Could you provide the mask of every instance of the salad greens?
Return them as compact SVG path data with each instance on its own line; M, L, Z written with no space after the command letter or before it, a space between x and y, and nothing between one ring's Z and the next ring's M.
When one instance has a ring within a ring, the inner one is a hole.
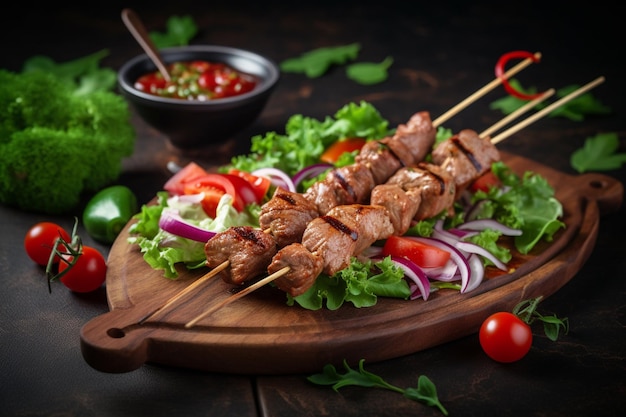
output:
M299 114L291 116L288 120L283 134L272 131L265 134L252 137L251 142L251 152L247 155L242 155L233 157L229 166L223 168L224 173L232 167L243 171L251 172L260 168L272 167L280 169L289 175L293 175L304 168L319 162L319 157L328 146L340 139L348 137L361 137L369 139L380 139L391 133L388 121L383 118L375 107L369 103L363 101L358 104L350 103L338 110L333 117L328 116L322 120L316 119Z
M368 388L380 388L390 390L401 394L405 397L414 401L420 402L438 409L447 416L448 412L438 399L436 387L432 381L425 375L421 375L418 379L417 387L404 389L393 385L387 382L379 376L365 370L364 367L364 360L360 359L358 370L352 369L345 360L343 364L346 371L344 374L339 373L333 365L329 364L324 367L322 373L312 375L306 378L309 381L318 385L330 385L335 392L346 386L358 386Z

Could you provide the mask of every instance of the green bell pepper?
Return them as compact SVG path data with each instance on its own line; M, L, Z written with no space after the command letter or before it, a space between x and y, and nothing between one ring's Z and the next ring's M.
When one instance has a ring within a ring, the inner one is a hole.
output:
M88 202L83 212L83 224L88 234L94 239L103 243L112 244L115 240L121 231L132 217L138 210L138 205L136 195L128 187L121 185L114 185L101 190L92 197Z

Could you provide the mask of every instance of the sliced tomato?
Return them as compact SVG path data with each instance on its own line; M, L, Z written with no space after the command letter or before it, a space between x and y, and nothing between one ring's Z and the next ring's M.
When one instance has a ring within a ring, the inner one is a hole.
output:
M164 190L168 191L170 194L177 195L184 194L184 184L196 178L204 176L209 173L195 162L190 162L167 181L164 186Z
M233 198L233 207L238 211L243 211L246 205L256 202L256 195L254 190L250 184L245 180L237 176L229 174L210 173L195 178L183 183L184 194L197 194L204 193L205 196L202 202L203 209L211 217L215 217L218 204L221 198L225 194L230 194Z
M271 182L269 178L254 175L248 172L239 170L233 168L228 171L229 174L237 176L242 178L247 181L251 185L255 192L257 199L257 203L261 203L266 195L271 185Z
M410 260L419 266L425 268L442 267L450 258L450 253L440 248L416 241L406 237L394 236L390 236L385 243L382 252L384 256L398 256Z
M497 176L491 171L489 171L484 174L475 180L470 186L470 191L474 192L481 191L488 192L491 187L500 187L501 183Z
M321 162L335 163L343 153L348 152L352 152L356 150L360 150L367 141L363 138L346 138L346 139L338 141L329 146L322 154L320 157Z

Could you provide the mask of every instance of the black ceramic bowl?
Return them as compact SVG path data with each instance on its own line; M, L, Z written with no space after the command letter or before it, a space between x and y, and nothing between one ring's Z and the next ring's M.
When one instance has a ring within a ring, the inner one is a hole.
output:
M252 91L236 96L205 101L165 98L143 92L134 87L135 82L140 76L157 70L155 66L147 55L143 54L132 59L122 66L118 74L118 82L122 94L147 123L168 137L170 141L175 147L183 149L195 149L222 142L252 124L262 111L277 83L280 75L279 69L273 61L253 52L231 47L207 45L196 45L164 49L160 51L162 59L166 64L179 61L202 60L227 64L237 70L255 76L259 81Z

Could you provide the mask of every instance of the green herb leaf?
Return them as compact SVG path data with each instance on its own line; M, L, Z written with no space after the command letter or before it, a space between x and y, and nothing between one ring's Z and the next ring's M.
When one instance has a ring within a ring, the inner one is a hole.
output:
M594 170L599 171L617 169L626 163L626 153L617 153L619 146L619 139L616 133L599 134L594 137L587 138L583 147L577 150L571 155L570 162L571 166L580 173Z
M341 387L348 386L358 386L368 388L381 388L403 394L406 398L423 403L430 406L437 407L445 416L449 414L438 399L436 388L430 379L423 375L418 378L418 384L417 388L408 388L405 390L390 384L378 375L369 372L364 369L364 360L360 359L358 370L352 369L344 359L343 365L346 370L344 374L339 373L333 365L327 364L323 369L323 373L311 375L307 379L314 384L323 385L331 385L334 391L338 391Z
M388 68L392 65L393 61L392 57L387 57L386 59L379 63L362 62L349 65L346 69L346 73L349 79L364 85L370 85L380 83L384 81L388 78Z
M303 54L299 57L285 60L280 63L280 67L282 71L290 73L304 73L307 77L312 78L320 77L325 74L332 65L341 65L351 60L356 59L360 49L360 43L355 43L344 46L330 47L325 47L312 50Z
M158 49L162 48L188 45L190 41L198 33L198 28L195 22L191 16L187 15L188 16L171 16L166 23L166 32L161 32L153 31L148 34Z

